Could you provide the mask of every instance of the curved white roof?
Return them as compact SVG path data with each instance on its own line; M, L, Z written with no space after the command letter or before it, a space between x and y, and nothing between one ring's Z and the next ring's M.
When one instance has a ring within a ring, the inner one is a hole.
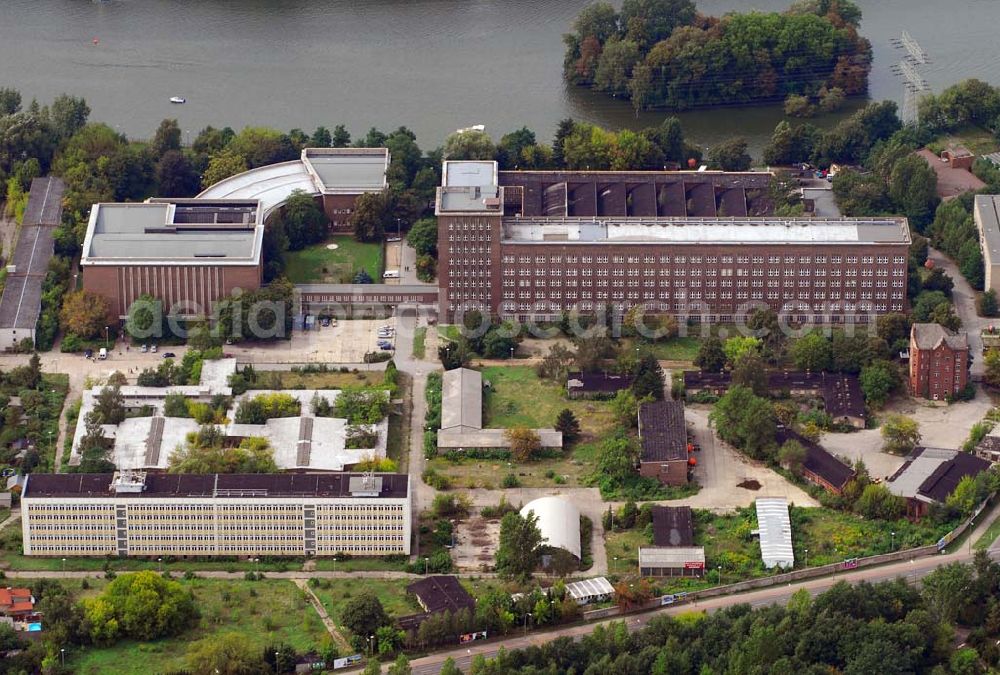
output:
M302 159L252 169L227 178L211 186L198 195L197 199L240 199L259 200L265 217L275 208L283 204L295 190L301 190L312 195L319 195L320 191Z
M546 545L561 548L573 554L579 559L581 555L580 512L572 503L557 497L544 497L534 500L525 505L519 513L524 517L530 512L534 512L538 519L537 524Z

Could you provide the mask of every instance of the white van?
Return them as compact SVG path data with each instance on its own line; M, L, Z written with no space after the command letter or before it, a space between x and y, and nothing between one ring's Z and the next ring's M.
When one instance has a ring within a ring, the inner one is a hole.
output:
M106 348L100 348L99 352L98 357L101 360L106 360L108 355L108 352Z
M388 279L396 279L400 278L400 274L398 270L388 270L383 273L383 278Z

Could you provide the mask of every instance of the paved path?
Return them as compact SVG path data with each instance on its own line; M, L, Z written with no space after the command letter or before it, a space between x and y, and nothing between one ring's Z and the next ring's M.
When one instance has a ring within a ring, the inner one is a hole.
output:
M305 593L333 639L342 650L351 650L350 645L340 632L333 621L329 616L325 608L320 600L309 586L307 581L303 579L296 579L292 581Z
M984 373L983 352L983 344L980 332L983 328L997 322L996 318L986 318L978 316L976 308L976 293L968 282L960 272L956 264L944 254L932 248L928 248L928 256L935 266L944 270L952 279L954 283L952 298L956 313L962 321L962 330L967 331L972 363L970 373L973 380L981 381Z
M21 514L19 509L15 508L16 509L12 509L8 518L2 522L0 522L0 530L5 528L14 524L20 523Z

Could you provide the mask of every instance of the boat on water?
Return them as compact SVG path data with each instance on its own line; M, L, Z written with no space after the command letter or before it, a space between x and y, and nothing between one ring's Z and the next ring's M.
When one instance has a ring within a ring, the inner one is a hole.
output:
M186 103L186 99L182 97L176 96L174 96L169 99L171 103L176 104L182 104Z

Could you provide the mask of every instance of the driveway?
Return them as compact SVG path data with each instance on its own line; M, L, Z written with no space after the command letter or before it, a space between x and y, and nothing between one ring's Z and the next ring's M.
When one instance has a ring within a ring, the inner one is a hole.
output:
M943 269L952 279L954 283L952 298L956 313L962 322L962 330L967 331L972 363L970 374L974 381L981 381L984 373L983 352L983 344L980 333L982 329L996 323L996 318L987 318L978 316L975 303L976 293L962 275L954 262L944 254L930 247L929 256L935 267Z

